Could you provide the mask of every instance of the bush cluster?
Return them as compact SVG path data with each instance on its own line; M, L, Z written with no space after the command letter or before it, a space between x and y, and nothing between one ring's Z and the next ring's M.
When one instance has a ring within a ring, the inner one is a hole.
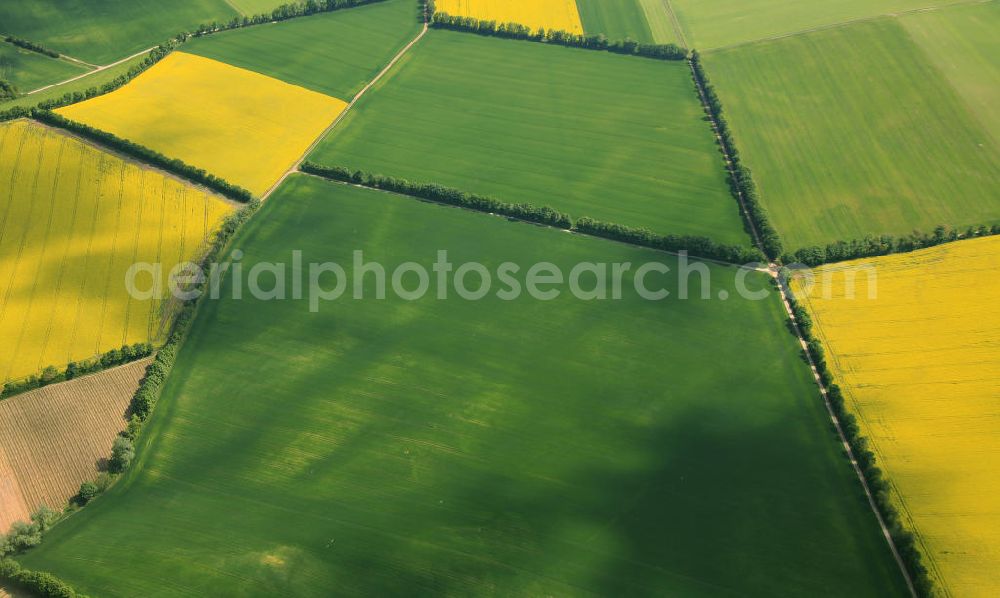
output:
M18 89L10 82L4 79L0 79L0 102L18 97Z
M823 383L827 388L827 397L867 484L876 505L919 595L930 597L933 593L933 583L923 562L914 534L907 529L891 499L890 486L882 470L878 467L875 454L870 450L868 439L862 435L856 417L846 409L844 393L834 381L821 342L813 336L813 322L808 312L795 298L789 289L786 294L803 337L807 344L807 351L817 369ZM782 279L787 282L787 272L783 272Z
M39 53L54 58L59 58L60 54L57 52L33 42L8 35L3 39L7 42L27 50Z
M82 594L78 593L70 586L49 573L32 571L24 568L14 560L6 558L0 558L0 579L41 598L87 598Z
M702 91L711 117L716 125L723 149L731 160L731 171L729 183L734 194L743 198L743 203L750 221L748 225L757 230L764 251L770 260L777 260L782 254L783 250L781 241L760 201L758 192L749 168L743 165L717 93L706 75L698 52L693 50L690 61L695 81Z
M88 125L70 120L56 113L42 109L36 109L31 113L34 118L47 124L67 130L97 142L112 149L151 164L205 186L237 201L248 202L252 196L248 190L230 183L221 178L202 169L191 166L178 159L171 159L158 152L141 145Z
M64 381L148 357L153 351L152 345L148 343L139 343L131 345L125 345L120 348L113 349L95 358L81 361L68 363L65 369L61 371L54 366L48 366L39 373L17 381L11 381L0 387L0 399L55 383Z
M532 29L517 23L500 23L490 20L481 20L470 17L453 16L443 12L434 12L431 21L431 27L468 32L489 36L538 42L638 56L663 60L684 60L687 56L687 51L674 44L643 44L629 39L612 41L602 34L594 35L581 35L559 30Z
M763 257L758 250L744 247L721 245L706 237L670 235L661 236L644 229L627 227L619 224L600 222L584 216L575 222L569 215L548 207L537 207L527 204L514 204L503 202L491 197L474 194L432 183L417 183L408 180L339 167L325 167L306 161L300 167L302 172L337 181L401 194L436 202L504 216L514 219L531 222L657 249L675 252L688 251L690 255L739 264L762 261Z
M791 254L786 254L782 260L786 263L799 263L814 267L823 264L862 258L881 256L896 253L905 253L954 241L1000 234L1000 223L988 226L971 227L962 232L957 229L950 230L943 226L937 226L931 234L916 232L900 237L895 237L890 235L870 236L860 240L840 241L826 245L825 247L813 246L800 249Z

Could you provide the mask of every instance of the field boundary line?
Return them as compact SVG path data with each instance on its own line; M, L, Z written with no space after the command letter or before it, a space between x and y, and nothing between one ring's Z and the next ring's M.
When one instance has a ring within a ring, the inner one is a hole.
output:
M707 54L729 50L760 43L771 42L816 32L835 29L886 18L897 19L904 16L925 12L934 12L962 6L995 2L997 0L965 0L944 5L934 5L903 10L895 12L882 13L877 15L853 18L843 21L813 27L782 34L773 35L751 40L705 49L701 54Z
M425 19L421 29L417 36L401 49L379 73L360 90L329 126L325 128L315 140L308 146L304 152L260 198L263 203L289 176L299 171L300 166L313 151L342 121L359 100L401 60L404 55L426 35L429 30L429 26Z
M816 364L808 349L808 344L793 310L791 300L792 292L780 275L780 266L775 262L770 262L767 271L777 284L784 308L801 349L804 354L827 411L833 423L840 441L865 494L871 509L896 562L912 597L917 598L917 592L911 576L901 556L877 504L867 481L830 400L827 387L823 382ZM735 171L733 162L719 134L719 128L714 116L709 108L705 91L695 71L693 62L688 60L699 96L717 139L729 174L735 181ZM767 255L755 222L751 218L741 189L736 184L735 191L740 209L749 228L755 245L763 254Z
M496 213L479 210L463 206L436 201L395 191L367 186L328 178L312 173L297 170L297 174L318 179L326 182L383 193L436 206L457 209L477 214L549 229L569 234L611 242L633 248L638 248L678 257L682 256L680 252L673 251L641 245L617 239L595 235L575 230L565 229L539 222ZM770 274L772 270L768 267L750 268L742 265L697 255L687 254L690 259L733 268L744 269Z
M91 75L114 67L154 50L158 46L153 46L109 64L100 66L96 65L90 65L81 61L67 57L76 62L94 67L94 69L62 81L44 86L34 90L27 92L23 95L27 96L75 81Z

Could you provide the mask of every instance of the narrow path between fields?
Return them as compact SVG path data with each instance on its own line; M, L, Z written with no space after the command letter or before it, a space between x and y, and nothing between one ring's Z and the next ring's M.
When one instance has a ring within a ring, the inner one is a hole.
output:
M417 43L424 37L429 29L426 18L419 34L397 53L383 69L363 88L357 93L346 107L322 133L309 145L305 151L261 197L261 201L265 201L290 175L296 173L301 165L309 155L318 145L344 118L361 98Z
M60 57L76 63L92 67L92 70L86 72L63 81L45 86L25 93L25 95L30 95L84 78L99 72L112 68L137 57L150 52L155 48L155 46L140 51L136 53L109 64L100 66L91 64L65 55L60 55Z
M811 370L814 380L820 391L824 404L855 473L862 486L870 507L875 516L906 583L912 597L917 598L917 593L911 577L875 501L874 496L867 482L830 401L827 387L823 382L812 356L807 349L808 345L793 311L790 299L792 292L779 275L780 266L772 261L768 266L768 272L776 281L787 316L790 320L801 349ZM718 125L709 108L704 88L695 74L693 64L688 61L697 90L705 112L709 117L718 145L723 153L725 165L731 177L735 177L734 165L719 134ZM766 255L759 233L746 207L745 199L741 191L737 187L736 194L740 209L753 237L753 242L761 252Z

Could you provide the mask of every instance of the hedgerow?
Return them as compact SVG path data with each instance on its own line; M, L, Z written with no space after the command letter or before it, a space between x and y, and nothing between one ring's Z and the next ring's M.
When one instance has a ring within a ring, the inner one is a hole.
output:
M906 253L955 241L995 235L1000 235L1000 223L967 228L964 232L938 225L932 233L915 232L899 237L889 235L869 236L859 240L833 242L824 247L816 246L805 247L783 257L785 264L798 263L813 267L824 264L862 258L882 256L897 253Z
M94 358L70 362L61 371L54 366L49 366L38 373L16 381L9 381L0 388L0 399L5 399L11 396L46 386L50 384L71 380L80 376L97 372L148 357L153 351L152 345L148 343L138 343L131 345L124 345L120 348L112 349Z

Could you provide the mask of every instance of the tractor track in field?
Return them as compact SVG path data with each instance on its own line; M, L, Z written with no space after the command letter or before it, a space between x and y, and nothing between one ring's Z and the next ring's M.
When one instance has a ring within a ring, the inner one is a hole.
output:
M299 171L300 166L318 145L340 124L356 103L402 59L404 55L424 37L430 29L426 19L421 29L417 36L399 51L377 75L360 90L326 129L308 146L304 152L261 197L261 201L265 201L289 176Z

